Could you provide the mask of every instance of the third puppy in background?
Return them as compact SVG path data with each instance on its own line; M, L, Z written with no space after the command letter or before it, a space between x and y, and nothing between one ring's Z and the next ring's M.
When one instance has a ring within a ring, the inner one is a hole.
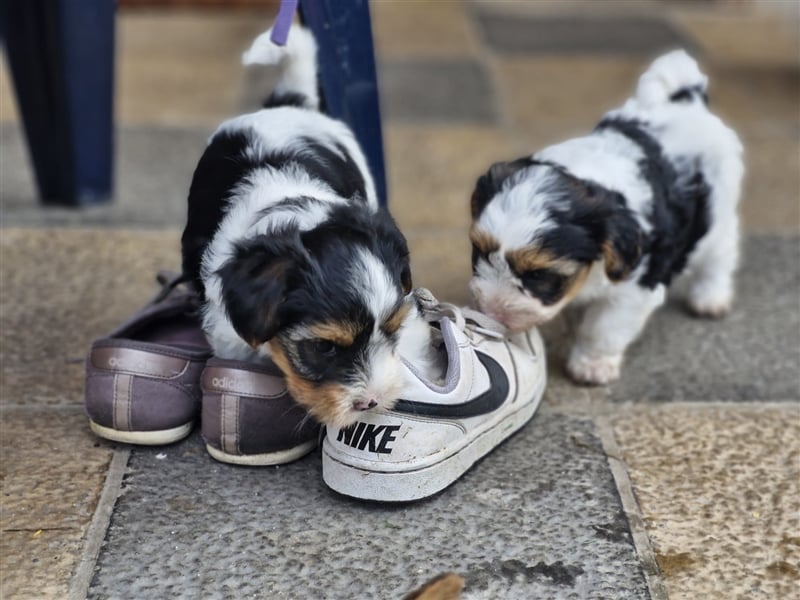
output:
M677 275L686 281L688 307L698 315L720 317L729 311L733 298L733 277L738 261L738 204L743 173L742 147L737 135L707 108L707 78L685 51L675 51L658 58L641 77L635 95L623 107L606 115L590 135L551 146L534 155L493 165L478 181L472 199L473 278L469 286L481 310L518 332L550 320L568 304L583 305L585 309L567 364L568 373L577 381L601 385L618 378L625 349L638 336L651 313L665 301L666 289Z

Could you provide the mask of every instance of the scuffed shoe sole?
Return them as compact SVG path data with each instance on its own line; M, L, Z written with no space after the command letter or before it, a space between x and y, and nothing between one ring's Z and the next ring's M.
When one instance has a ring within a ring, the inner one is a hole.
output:
M152 431L125 431L114 429L100 425L90 419L89 422L91 430L98 436L112 441L142 445L164 445L174 443L187 437L192 430L194 423L192 422L171 429Z
M299 459L313 451L317 446L317 440L314 439L289 449L276 452L259 454L243 455L229 454L206 443L206 451L217 461L229 464L248 466L271 466L289 463Z
M357 499L391 502L405 502L419 500L440 492L455 482L478 461L530 421L539 406L547 379L543 377L530 402L520 404L520 408L508 414L494 425L470 440L463 446L454 448L449 454L436 463L415 470L411 465L408 470L379 471L363 469L341 461L327 437L323 443L322 457L324 482L334 491Z

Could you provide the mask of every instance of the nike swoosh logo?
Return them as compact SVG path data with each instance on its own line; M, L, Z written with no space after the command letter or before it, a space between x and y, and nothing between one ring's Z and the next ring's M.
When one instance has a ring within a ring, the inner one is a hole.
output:
M444 405L400 399L392 411L417 415L446 418L467 418L482 415L493 411L500 407L505 401L509 391L509 380L502 367L493 359L487 355L477 351L476 356L486 369L490 380L490 386L488 390L465 403Z

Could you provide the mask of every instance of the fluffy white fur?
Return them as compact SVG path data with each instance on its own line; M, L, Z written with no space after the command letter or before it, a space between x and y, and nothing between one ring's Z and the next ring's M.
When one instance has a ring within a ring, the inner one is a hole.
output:
M693 102L670 102L670 96L685 86L705 91L708 79L685 51L675 51L655 60L641 77L635 96L607 116L640 120L661 145L664 156L680 170L680 161L688 158L700 164L702 173L710 188L710 228L691 252L687 266L680 275L689 307L699 315L718 317L729 311L733 298L733 278L739 259L737 207L743 174L742 146L736 134L710 111L698 96ZM586 308L566 367L574 379L600 385L618 379L625 349L640 333L651 313L665 301L665 285L657 285L653 290L639 284L639 279L647 264L647 259L623 281L613 283L606 275L602 258L595 263L571 304ZM552 319L568 302L546 307L522 287L504 260L505 252L530 244L531 236L555 226L535 209L548 203L536 181L528 181L504 190L488 204L474 225L500 242L500 248L478 264L470 287L481 309L518 331ZM614 130L601 130L588 136L569 140L545 149L533 157L559 164L575 177L596 182L610 190L621 192L645 234L650 228L651 188L640 174L638 163L644 156L639 146Z
M302 167L275 169L268 166L253 168L238 184L211 240L203 252L200 272L206 299L202 324L217 356L240 360L256 360L273 355L269 342L254 347L237 333L226 306L221 268L232 260L242 242L294 226L301 232L312 231L329 217L334 207L353 203L374 214L378 209L375 187L364 156L351 130L342 123L317 112L316 44L308 30L293 26L286 48L271 44L269 31L258 37L242 58L244 64L274 64L282 61L284 69L274 92L296 95L303 101L302 106L281 106L239 116L223 123L211 138L230 132L248 132L248 143L244 156L257 165L262 157L277 155L284 151L304 152L303 142L308 139L342 156L339 147L343 147L364 178L365 203L340 196L322 179L312 177ZM412 307L399 333L399 341L393 342L380 327L398 309L398 291L391 272L398 265L388 265L364 249L338 273L319 273L320 277L342 278L354 297L360 298L370 312L375 324L367 346L368 363L360 373L360 380L344 387L336 407L314 415L338 426L346 426L356 418L357 411L377 406L390 407L403 390L401 354L421 370L429 372L432 367L429 326L419 315L410 297L405 299ZM298 343L313 336L308 327L297 327L281 334ZM285 200L294 198L312 199L303 207L286 206ZM307 407L313 399L302 399Z

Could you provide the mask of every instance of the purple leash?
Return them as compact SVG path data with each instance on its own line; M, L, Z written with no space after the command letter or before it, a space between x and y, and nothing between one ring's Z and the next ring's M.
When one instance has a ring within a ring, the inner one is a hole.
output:
M293 22L294 16L298 6L298 0L281 0L279 12L273 26L270 38L275 45L281 46L285 46L288 38L289 31Z

